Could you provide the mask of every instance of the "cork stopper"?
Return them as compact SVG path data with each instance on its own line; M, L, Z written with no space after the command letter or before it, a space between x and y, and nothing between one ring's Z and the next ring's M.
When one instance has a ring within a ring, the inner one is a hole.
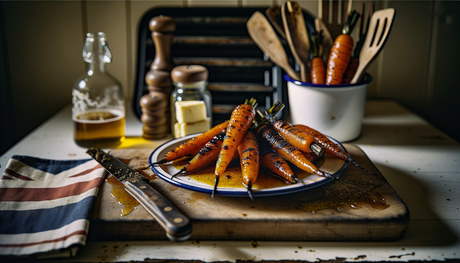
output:
M161 16L163 15L152 18L149 23L149 27L150 31L155 32L174 32L176 29L176 23L173 18L166 16Z
M171 77L173 81L173 82L184 83L193 83L202 81L206 81L208 77L208 71L204 66L198 65L183 65L173 68L173 69L171 73Z

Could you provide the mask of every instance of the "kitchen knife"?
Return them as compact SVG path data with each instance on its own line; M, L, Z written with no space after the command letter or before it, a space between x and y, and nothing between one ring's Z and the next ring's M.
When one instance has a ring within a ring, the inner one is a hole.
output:
M192 225L189 219L183 214L164 197L150 186L148 179L135 170L111 155L98 148L91 148L86 151L90 156L103 166L106 170L121 182L124 186L126 191L138 201L155 219L166 232L167 237L172 241L176 242L185 241L191 236L192 230Z

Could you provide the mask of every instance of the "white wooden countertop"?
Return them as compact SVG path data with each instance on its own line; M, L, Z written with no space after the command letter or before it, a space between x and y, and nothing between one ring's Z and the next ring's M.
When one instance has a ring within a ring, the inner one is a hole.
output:
M77 257L58 260L68 262L110 262L143 261L147 259L170 260L199 260L207 262L218 261L234 262L239 261L263 261L296 260L312 262L322 260L353 261L422 261L460 259L460 144L419 117L393 101L367 101L362 136L352 143L360 147L368 156L410 209L410 224L402 239L395 242L276 242L258 241L256 247L249 241L200 241L192 240L181 243L174 243L167 241L147 241L89 242L77 252ZM86 149L78 147L73 141L70 105L59 112L31 133L0 157L0 174L2 174L10 157L15 154L54 159L78 159L87 158ZM132 112L128 112L126 128L127 140L117 148L131 148L154 149L172 137L150 142L140 137L142 132L142 123L133 116Z

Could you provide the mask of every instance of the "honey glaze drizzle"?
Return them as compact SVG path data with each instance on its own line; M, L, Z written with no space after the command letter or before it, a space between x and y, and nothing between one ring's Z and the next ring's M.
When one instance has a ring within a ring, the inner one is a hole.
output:
M114 198L116 198L117 202L122 205L121 212L121 216L125 216L129 214L133 211L135 207L139 205L139 202L135 199L125 190L124 185L113 176L110 176L105 179L107 183L111 185L112 189L111 188L111 193Z
M229 165L219 181L219 187L242 188L247 188L243 183L239 161L232 161ZM264 169L260 169L259 174L255 183L252 187L254 189L262 189L286 186L289 184L278 178L269 174ZM187 174L188 180L192 180L213 186L215 181L215 165L210 165L197 171ZM179 171L191 158L183 158L172 162L175 168ZM303 179L311 174L294 167L292 168L298 179L302 180Z
M130 214L140 203L135 199L125 190L124 185L113 176L108 176L105 180L111 187L111 195L116 199L118 203L122 205L121 212L121 216L126 216ZM156 179L156 175L152 172L151 174L145 171L135 169L144 176L151 181L152 180ZM128 165L134 159L128 159L116 158ZM142 164L140 167L144 167Z

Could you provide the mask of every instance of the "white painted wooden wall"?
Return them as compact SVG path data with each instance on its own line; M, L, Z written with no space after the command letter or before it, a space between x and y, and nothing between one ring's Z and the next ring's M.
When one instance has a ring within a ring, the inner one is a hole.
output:
M0 115L2 120L0 154L13 142L25 135L63 107L71 102L71 90L75 80L85 71L86 66L81 57L82 46L87 32L104 31L107 36L109 46L113 54L113 63L108 66L108 71L121 81L127 99L131 99L134 88L138 21L147 10L157 7L195 7L199 6L266 7L273 3L283 4L284 0L180 0L158 1L136 0L91 0L83 1L43 0L15 1L7 0L2 2L1 25L1 71ZM459 62L460 1L374 1L375 9L394 7L397 11L395 23L387 45L369 71L375 77L368 91L368 97L374 99L396 99L410 109L420 114L459 140L460 132L460 108L456 102L460 94L460 81L456 75L460 74ZM297 1L315 16L318 12L318 0ZM358 9L359 1L353 1L353 8Z

